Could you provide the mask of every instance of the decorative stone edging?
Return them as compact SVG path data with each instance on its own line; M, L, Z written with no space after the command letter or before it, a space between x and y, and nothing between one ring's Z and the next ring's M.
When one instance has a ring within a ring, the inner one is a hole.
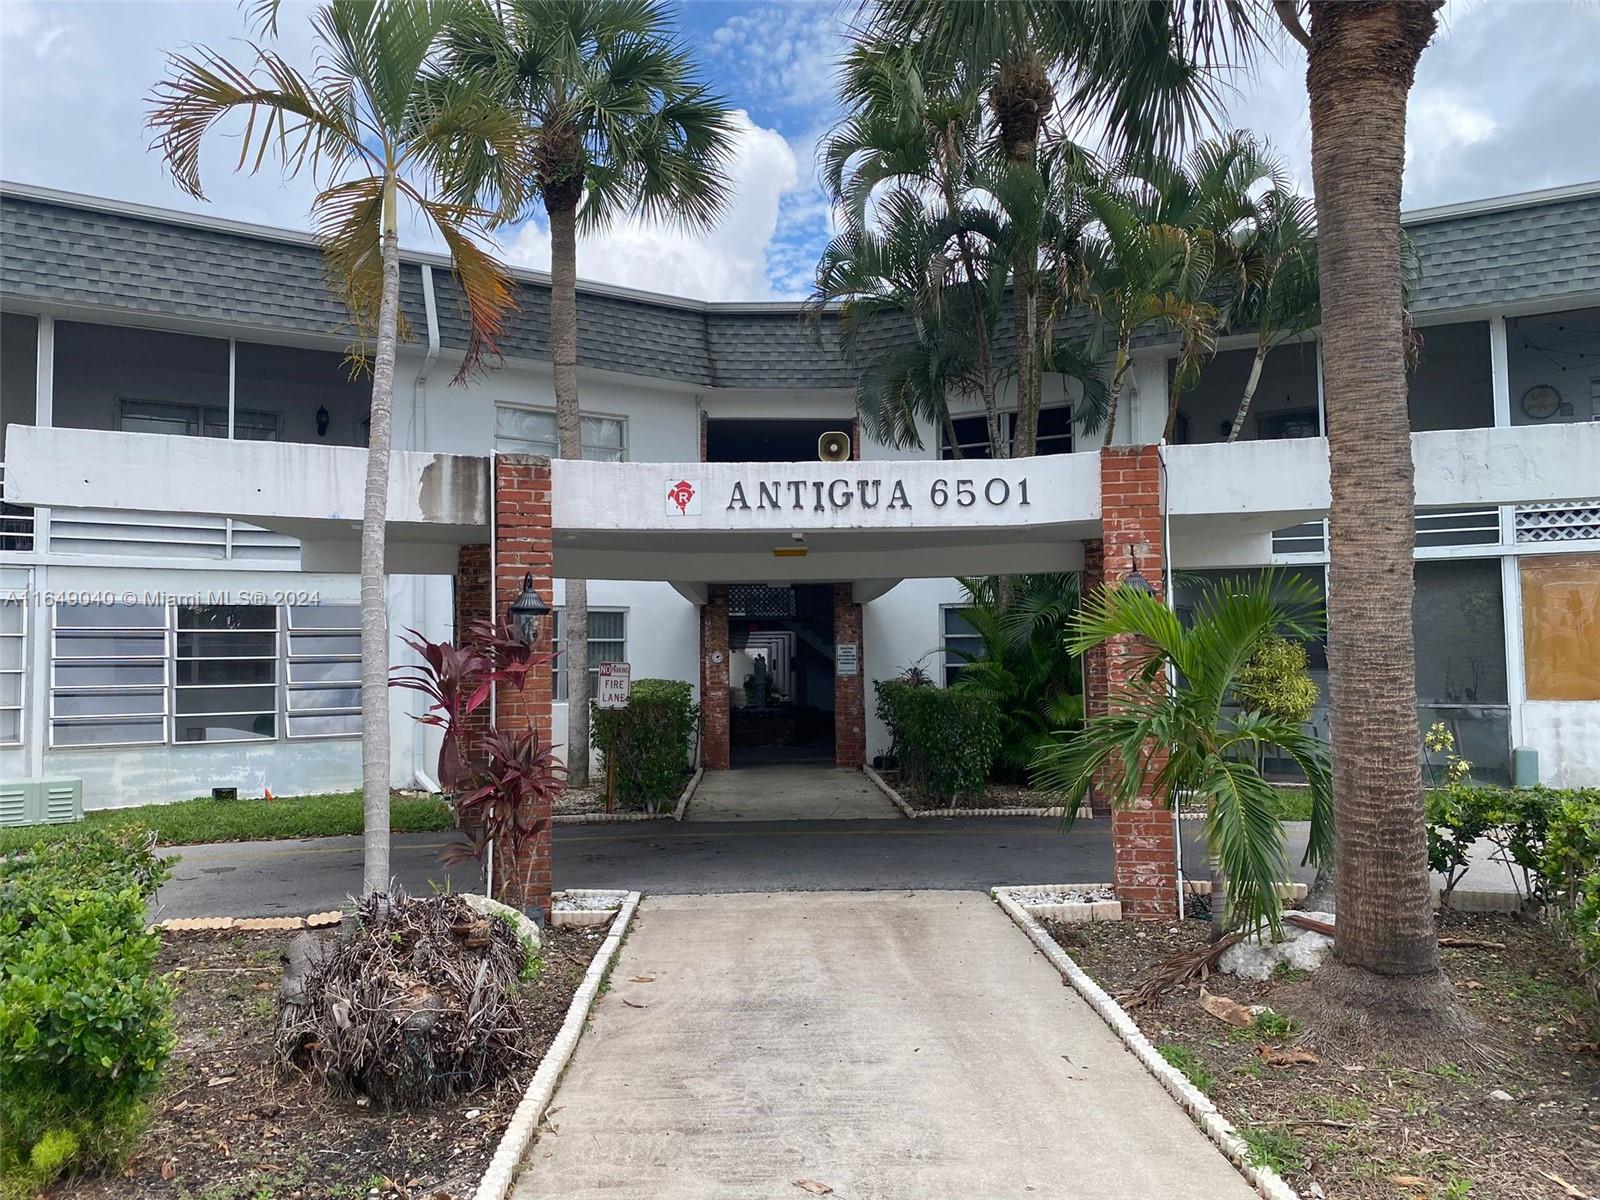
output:
M672 812L570 813L552 815L553 824L604 824L667 820L682 821L687 806L703 776L703 768L697 767L681 793Z
M1305 899L1309 893L1309 885L1290 882L1280 882L1277 886L1279 900L1287 901L1297 901ZM1206 879L1184 879L1185 894L1209 896L1213 889L1211 880Z
M149 931L178 933L231 931L242 932L271 932L330 927L340 924L344 915L341 910L329 910L303 916L261 917L242 918L223 917L169 918L148 926Z
M1130 1016L1069 957L1040 924L1002 889L996 887L990 894L1069 984L1090 1005L1150 1073L1165 1088L1265 1200L1300 1200L1299 1196L1279 1174L1269 1168L1252 1166L1248 1160L1248 1148L1234 1126L1221 1114L1213 1103L1160 1055Z
M640 892L628 892L602 946L593 958L576 992L560 1030L537 1069L475 1191L473 1200L505 1200L526 1152L563 1073L570 1060L602 983L621 945L641 898Z
M551 925L562 927L592 927L604 924L616 915L630 893L620 889L566 889L553 893L552 900ZM602 908L578 908L564 909L557 907L560 901L572 897L602 897L615 900L617 904Z
M912 819L1019 817L1060 818L1066 813L1063 805L1044 808L1009 807L919 809L912 806L869 764L864 764L861 771L900 811L903 816ZM1077 819L1092 819L1092 810L1087 807L1078 809Z
M1025 904L1017 898L1018 894L1042 891L1072 892L1077 891L1113 891L1112 885L1107 883L1004 886L993 888L990 892L997 898L1004 894L1035 919L1048 919L1071 923L1098 921L1120 921L1122 917L1122 904L1118 900L1075 901L1041 904Z

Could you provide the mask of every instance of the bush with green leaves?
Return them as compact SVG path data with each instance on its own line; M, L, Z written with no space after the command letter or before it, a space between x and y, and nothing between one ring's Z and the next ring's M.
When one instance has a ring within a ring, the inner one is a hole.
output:
M0 1194L25 1195L64 1171L108 1160L128 1146L140 1126L146 1099L155 1091L172 1044L171 987L156 971L159 937L146 931L147 903L171 869L155 852L153 836L138 828L115 832L85 831L80 837L45 843L0 862Z
M981 795L988 781L1001 744L1000 713L992 696L979 691L940 688L901 680L875 681L877 715L888 728L903 784L926 797L954 804L957 800Z
M1494 846L1491 858L1505 867L1525 909L1544 903L1546 840L1551 817L1567 797L1586 794L1541 787L1507 788L1458 782L1429 790L1427 798L1428 842L1430 868L1446 876L1446 888L1440 890L1445 901L1468 868L1468 852L1473 843L1484 838Z
M994 768L997 778L1025 784L1031 762L1045 745L1073 737L1083 721L1084 709L1079 661L1064 645L1069 622L1078 607L1078 576L1064 573L1007 577L1004 581L994 577L961 579L967 601L960 613L982 642L978 652L952 651L963 660L955 690L979 692L992 698L999 712L1001 741Z
M1301 723L1308 720L1316 705L1320 693L1308 670L1308 653L1304 643L1273 633L1264 636L1251 658L1233 677L1231 692L1242 708L1280 720Z
M1426 809L1428 858L1430 870L1444 877L1440 892L1441 903L1449 908L1455 889L1470 867L1470 853L1474 844L1485 836L1493 825L1491 796L1499 789L1478 788L1462 784L1452 784L1428 790L1425 797Z
M1578 950L1580 971L1590 991L1600 998L1600 789L1589 788L1552 793L1541 864L1545 898L1559 916Z
M609 772L614 766L616 795L623 808L658 811L675 801L684 784L699 713L690 684L684 681L646 678L633 681L627 706L619 709L592 708L593 737Z

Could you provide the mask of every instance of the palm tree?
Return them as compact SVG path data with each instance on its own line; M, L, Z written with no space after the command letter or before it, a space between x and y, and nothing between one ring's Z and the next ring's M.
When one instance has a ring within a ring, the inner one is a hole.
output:
M551 354L560 458L582 458L582 428L577 375L576 243L578 227L594 232L629 214L694 227L709 227L723 210L728 194L724 168L735 147L728 106L696 80L692 60L671 31L672 7L660 0L495 0L469 6L454 23L449 36L451 73L489 91L519 114L531 142L533 170L526 189L544 210L551 236ZM568 690L567 766L569 784L583 787L588 781L590 736L587 587L584 580L565 580L564 635ZM480 157L485 168L494 168L494 147L484 144ZM505 200L520 199L520 188Z
M1219 311L1210 298L1217 255L1217 240L1206 226L1184 224L1190 213L1181 207L1173 212L1168 202L1171 182L1179 173L1172 166L1146 160L1143 165L1123 164L1086 193L1091 222L1083 239L1083 300L1102 322L1112 343L1112 362L1103 445L1111 445L1115 434L1117 410L1128 369L1132 366L1132 340L1146 326L1157 325L1177 331L1180 337L1179 375L1196 374L1200 363L1214 352Z
M1237 440L1244 426L1268 354L1278 346L1298 338L1316 327L1320 314L1314 205L1310 199L1276 186L1258 200L1256 223L1239 247L1247 282L1232 311L1237 322L1255 327L1256 343L1252 365L1227 437L1230 442Z
M1025 780L1033 759L1047 743L1074 736L1073 729L1083 720L1082 682L1078 658L1067 650L1064 637L1078 606L1079 576L1071 572L998 578L994 577L960 579L967 600L960 613L983 643L977 652L955 651L964 661L955 685L958 689L978 692L991 698L1000 713L1001 745L995 760L995 770L1010 780Z
M1049 61L1076 81L1075 109L1104 119L1111 140L1128 148L1177 141L1214 107L1213 83L1221 66L1245 65L1277 26L1307 51L1314 187L1318 208L1323 384L1332 473L1329 592L1331 729L1335 757L1339 928L1333 966L1324 966L1314 1002L1322 1015L1355 1035L1405 1036L1424 1044L1460 1035L1465 1020L1442 970L1430 910L1413 661L1414 484L1407 406L1402 250L1398 223L1408 96L1421 55L1436 33L1442 0L1384 0L1356 5L1330 0L1095 1L1068 5L1018 0L1058 22L1038 25ZM932 43L954 54L962 44L950 34L968 5L930 0L880 0Z
M1281 909L1277 886L1288 877L1283 832L1276 810L1276 794L1258 769L1263 749L1279 746L1305 772L1313 805L1306 863L1320 863L1332 852L1332 799L1327 747L1295 721L1261 711L1229 711L1240 700L1235 684L1263 644L1281 633L1305 640L1319 635L1322 621L1318 592L1308 581L1267 573L1252 581L1230 580L1203 593L1186 628L1161 597L1125 584L1104 588L1087 598L1066 643L1079 656L1124 634L1137 637L1135 683L1113 699L1113 711L1091 717L1078 735L1046 743L1033 760L1035 786L1066 792L1067 823L1104 767L1115 779L1113 803L1127 806L1147 790L1170 809L1190 795L1207 801L1206 834L1210 852L1227 878L1230 920L1248 929L1264 922L1277 931Z
M983 405L991 457L1031 456L1037 443L1038 407L1018 401L1014 431L1008 430L1000 392L1006 379L1049 370L1083 382L1079 421L1092 430L1102 417L1105 386L1088 347L1054 339L1052 318L1064 307L1054 289L1070 272L1036 274L1032 285L1040 318L1035 336L1007 362L996 351L1008 293L1016 288L1010 271L1020 255L1037 261L1046 243L1066 254L1077 240L1069 224L1081 210L1065 180L1084 178L1091 163L1077 146L1058 143L1032 173L1015 171L986 150L988 127L983 96L959 69L924 71L907 47L863 39L852 46L843 64L841 95L853 109L825 141L820 155L822 180L840 211L842 229L821 256L810 312L817 321L828 304L839 304L846 349L857 350L862 329L872 322L909 321L911 340L879 352L859 379L858 406L868 433L895 446L921 446L912 415L944 429L954 446L945 397L951 389L977 396Z
M521 127L481 89L439 73L439 34L461 9L456 0L327 0L311 17L319 48L319 67L309 78L272 50L252 43L252 62L241 68L206 47L169 55L167 75L152 91L148 121L172 177L186 193L204 199L200 173L202 142L213 128L237 112L246 117L236 169L258 171L269 156L291 177L308 170L323 186L311 203L332 286L347 307L359 337L354 353L364 356L368 339L375 340L361 548L362 745L365 836L363 886L368 893L389 887L389 788L388 645L384 553L396 349L404 330L399 303L399 209L406 200L444 240L470 311L471 336L459 379L494 352L504 313L512 304L512 281L478 239L499 214L483 211L458 189L461 144L468 139L493 148L503 195L513 197L526 170ZM276 3L259 6L264 34L275 33Z

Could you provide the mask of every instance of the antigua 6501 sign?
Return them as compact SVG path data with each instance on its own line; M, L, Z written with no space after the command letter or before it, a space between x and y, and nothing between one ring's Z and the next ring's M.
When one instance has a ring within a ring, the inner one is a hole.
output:
M1010 479L995 474L987 477L937 477L923 487L895 477L764 480L734 479L717 506L728 513L821 514L880 510L889 512L910 511L925 506L933 510L1018 507L1030 506L1028 478ZM673 481L666 490L666 511L673 516L699 515L703 510L700 482L686 478Z

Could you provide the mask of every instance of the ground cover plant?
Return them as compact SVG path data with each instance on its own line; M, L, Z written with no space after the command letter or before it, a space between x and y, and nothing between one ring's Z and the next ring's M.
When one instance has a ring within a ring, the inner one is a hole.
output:
M0 863L0 1195L21 1197L59 1175L114 1159L139 1131L146 1100L159 1085L171 1045L169 988L155 968L159 939L145 931L146 904L170 872L147 833L132 828L114 836L99 830L71 840L44 843Z
M555 1037L604 930L546 929L541 950L542 966L523 1017L533 1056L495 1086L421 1107L389 1110L332 1095L318 1078L296 1071L280 1071L274 1061L276 996L289 936L280 934L162 934L157 964L174 986L174 1049L162 1087L149 1103L148 1125L127 1156L105 1171L76 1177L47 1194L75 1200L363 1200L463 1200L471 1196L538 1063Z
M360 834L363 830L363 799L360 791L267 798L256 797L220 801L207 797L171 803L98 810L86 813L82 823L0 829L0 854L13 852L39 842L69 839L85 829L113 832L137 826L150 829L161 846ZM453 828L454 820L447 804L439 796L396 791L390 801L391 832L428 832Z
M1319 1043L1320 1026L1307 1021L1303 1002L1316 981L1285 970L1263 984L1214 973L1203 984L1208 992L1249 1005L1268 1005L1273 1015L1236 1029L1202 1009L1196 985L1171 990L1156 1006L1129 1007L1129 1013L1167 1061L1210 1097L1246 1139L1252 1161L1277 1169L1300 1194L1350 1200L1539 1200L1600 1194L1600 1061L1594 1032L1595 1004L1581 985L1580 968L1557 927L1504 914L1445 914L1438 919L1441 955L1467 1010L1483 1024L1482 1054L1420 1066L1397 1048L1328 1052ZM1050 933L1091 977L1126 1004L1155 964L1207 945L1207 921L1049 924Z

